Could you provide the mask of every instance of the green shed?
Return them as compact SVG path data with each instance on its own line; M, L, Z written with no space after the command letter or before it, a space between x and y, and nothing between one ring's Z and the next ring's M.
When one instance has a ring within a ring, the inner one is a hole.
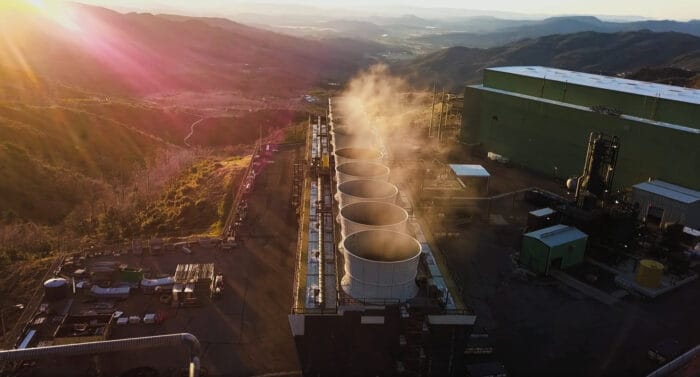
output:
M560 224L524 234L520 256L520 262L534 273L548 275L552 269L562 269L579 264L583 261L588 237L585 233L574 227Z

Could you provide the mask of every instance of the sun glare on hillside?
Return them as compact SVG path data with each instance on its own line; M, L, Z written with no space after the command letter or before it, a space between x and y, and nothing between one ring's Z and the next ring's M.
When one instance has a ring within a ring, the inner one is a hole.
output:
M0 11L21 12L32 12L37 13L49 20L71 31L80 31L81 29L76 21L76 17L73 10L61 2L48 0L6 0L0 2Z

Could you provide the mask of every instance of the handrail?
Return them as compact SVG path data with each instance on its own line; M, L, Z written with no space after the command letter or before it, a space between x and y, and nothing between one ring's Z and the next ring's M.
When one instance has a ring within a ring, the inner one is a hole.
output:
M689 362L700 355L700 345L698 345L673 360L650 373L646 377L660 377L667 376L679 369L685 364Z
M199 377L201 348L199 340L193 335L189 333L173 334L112 340L54 346L0 351L0 362L7 362L43 359L64 356L75 356L138 350L143 349L186 345L190 351L189 377Z

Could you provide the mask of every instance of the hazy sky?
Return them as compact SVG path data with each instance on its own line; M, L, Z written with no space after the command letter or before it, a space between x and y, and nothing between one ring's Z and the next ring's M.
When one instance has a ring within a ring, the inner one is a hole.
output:
M232 0L76 0L80 2L101 5L120 10L166 11L172 13L206 15L230 15L247 10L242 4L268 4L272 3L285 4L300 4L318 7L362 8L368 10L375 8L392 9L399 14L402 8L410 7L431 8L437 7L496 11L501 12L546 15L571 14L584 14L622 16L638 16L655 19L676 19L681 20L700 19L700 0L490 0L486 1L460 0L433 0L429 1L413 0L396 1L388 0L271 0L264 1L256 0L239 1Z

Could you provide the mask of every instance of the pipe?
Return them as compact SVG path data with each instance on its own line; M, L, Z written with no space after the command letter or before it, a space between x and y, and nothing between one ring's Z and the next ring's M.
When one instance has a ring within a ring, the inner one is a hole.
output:
M694 358L700 355L700 344L675 359L657 369L651 373L646 376L649 377L660 377L667 376L674 372L689 362Z
M189 333L181 333L177 334L173 334L92 342L75 344L42 347L36 348L5 350L0 351L0 362L8 362L28 360L34 360L53 357L87 355L125 351L172 346L178 346L185 345L189 348L191 360L189 368L190 372L190 377L198 377L200 370L200 363L201 347L197 338L193 335Z

